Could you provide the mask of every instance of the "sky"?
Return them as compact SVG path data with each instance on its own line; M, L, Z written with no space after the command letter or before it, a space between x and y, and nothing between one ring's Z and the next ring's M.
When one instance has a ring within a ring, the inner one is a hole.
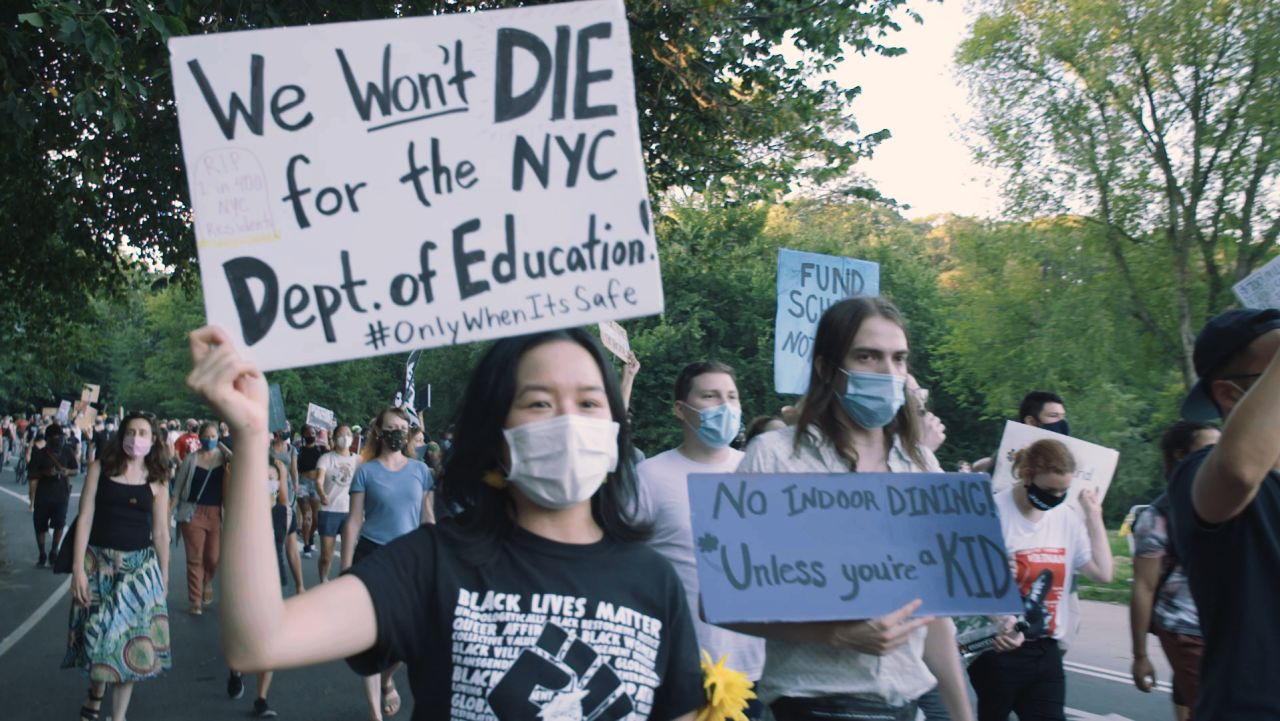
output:
M954 68L953 57L974 16L965 0L947 0L943 3L912 4L924 18L923 26L906 19L901 32L890 36L885 42L906 48L908 53L892 58L850 55L831 76L844 87L861 85L863 93L851 106L862 134L888 128L894 137L880 144L872 159L860 162L857 167L884 194L912 207L902 213L912 220L937 213L997 217L1001 210L997 171L976 164L962 136L964 122L971 117L967 92Z

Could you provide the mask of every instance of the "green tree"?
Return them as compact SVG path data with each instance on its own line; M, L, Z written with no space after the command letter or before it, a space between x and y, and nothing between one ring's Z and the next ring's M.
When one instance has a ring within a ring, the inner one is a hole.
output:
M1177 358L1185 384L1195 380L1191 357L1194 335L1204 318L1230 304L1229 285L1247 275L1274 251L1280 232L1280 172L1280 6L1272 0L1054 0L1047 2L990 0L957 56L978 103L978 148L981 158L1008 171L1006 194L1012 208L1028 216L1073 212L1100 229L1115 280L1127 295L1121 300L1169 357ZM1151 269L1159 280L1156 296L1143 292L1150 281L1134 265L1157 244L1168 265Z
M991 455L997 448L1005 419L1015 419L1019 400L1030 390L1052 390L1065 397L1074 435L1120 451L1121 463L1105 506L1110 518L1122 515L1133 502L1147 502L1161 485L1155 442L1164 426L1172 421L1183 389L1180 374L1159 342L1141 332L1142 322L1129 311L1128 292L1111 262L1104 230L1079 218L1066 217L1026 223L998 223L956 219L938 230L947 236L954 264L941 278L944 330L935 349L937 367L949 392L972 412L989 421L977 456ZM1168 264L1162 246L1149 246L1145 255L1133 254L1133 267L1145 273Z
M540 3L499 0L403 2L399 0L252 1L182 0L85 3L78 0L40 0L0 30L0 164L7 182L0 189L0 219L10 230L0 241L5 257L28 256L19 273L0 277L0 291L26 287L56 288L118 277L121 239L180 274L190 269L194 256L166 41L173 36L316 23L429 15ZM858 91L816 78L849 52L895 54L901 50L884 44L900 17L917 17L902 0L845 0L803 5L787 0L755 0L751 2L635 0L628 5L642 140L653 191L720 183L746 194L774 192L800 177L822 179L844 174L858 156L887 135L886 131L851 137L851 104ZM57 265L71 266L72 272L57 272Z

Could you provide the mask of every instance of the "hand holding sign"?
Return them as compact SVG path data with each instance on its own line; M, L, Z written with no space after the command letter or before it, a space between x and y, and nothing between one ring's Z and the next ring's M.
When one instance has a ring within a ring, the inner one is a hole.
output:
M219 417L225 419L236 437L265 435L268 424L268 390L265 378L253 363L243 359L227 333L218 326L207 326L191 332L189 339L193 368L187 379L188 386L208 403Z
M883 656L907 642L913 632L933 622L933 617L911 618L912 614L922 605L922 599L914 599L897 610L873 620L834 624L831 639L833 645L851 648L862 653Z

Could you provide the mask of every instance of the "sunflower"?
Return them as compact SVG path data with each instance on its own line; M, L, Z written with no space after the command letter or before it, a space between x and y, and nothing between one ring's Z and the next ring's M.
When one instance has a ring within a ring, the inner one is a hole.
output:
M722 656L714 665L709 653L703 649L701 665L704 676L704 688L707 694L708 702L697 714L696 721L748 721L743 712L747 707L749 700L757 698L752 688L753 684L744 673L725 667L726 656Z

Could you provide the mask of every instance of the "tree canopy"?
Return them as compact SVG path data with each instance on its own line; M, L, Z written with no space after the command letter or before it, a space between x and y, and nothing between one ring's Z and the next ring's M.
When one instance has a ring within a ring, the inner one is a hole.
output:
M1048 2L988 1L957 57L977 105L978 151L985 160L1007 170L1006 199L1024 217L1069 212L1101 228L1115 277L1143 331L1178 358L1185 381L1195 380L1191 357L1195 333L1206 318L1231 303L1230 285L1250 274L1272 250L1280 234L1280 7L1272 0L1053 0ZM1134 257L1155 244L1163 246L1167 266L1136 269ZM1155 281L1160 291L1154 296L1144 292Z

